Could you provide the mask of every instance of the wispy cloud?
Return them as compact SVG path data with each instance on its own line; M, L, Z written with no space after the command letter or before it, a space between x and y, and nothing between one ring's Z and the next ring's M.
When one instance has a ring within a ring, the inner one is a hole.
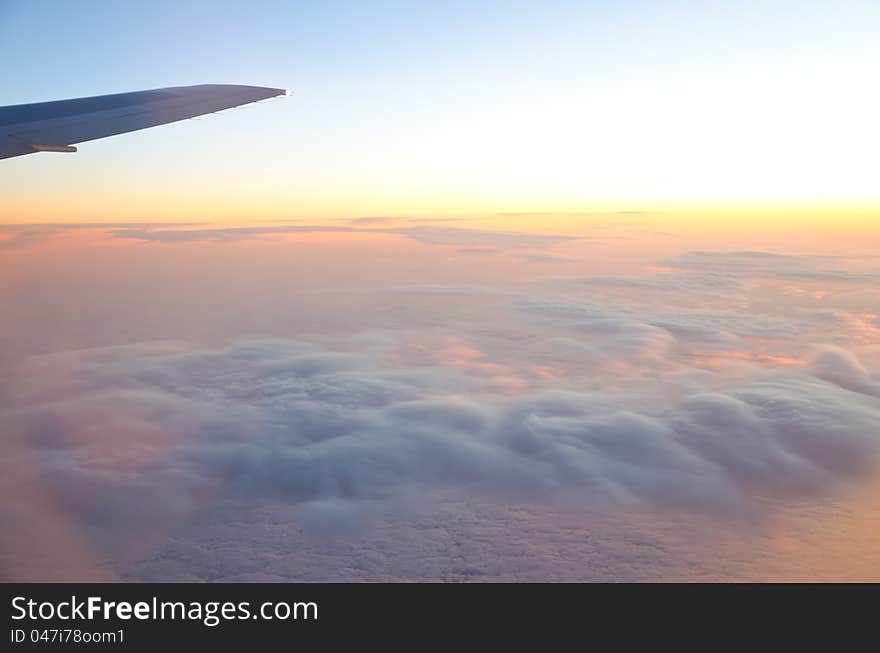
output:
M388 234L403 236L426 244L461 245L502 245L510 247L537 247L560 242L578 240L578 236L446 227L416 227L406 226L394 227L360 228L352 226L326 225L289 225L285 226L205 228L197 229L152 229L120 228L112 229L109 233L116 237L166 243L199 242L233 242L277 235L300 233L333 233Z
M777 279L812 282L851 283L877 282L880 278L875 270L861 270L832 266L846 260L842 257L829 255L788 254L766 251L691 251L680 256L662 261L663 265L674 268L682 268L722 274L731 274L760 279Z

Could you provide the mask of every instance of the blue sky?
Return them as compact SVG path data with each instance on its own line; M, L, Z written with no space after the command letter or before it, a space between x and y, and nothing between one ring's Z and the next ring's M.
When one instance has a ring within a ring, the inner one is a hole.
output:
M603 81L637 78L648 72L671 78L695 77L709 69L716 74L758 66L781 71L794 64L843 61L869 54L880 10L870 1L818 2L814 0L755 2L682 1L550 2L355 2L215 1L128 3L88 0L73 3L48 0L0 1L0 55L18 64L6 91L10 101L48 99L61 95L108 92L122 88L197 83L206 81L281 84L302 88L339 85L366 76L378 88L398 82L434 85L461 81L528 83L528 74L588 72Z

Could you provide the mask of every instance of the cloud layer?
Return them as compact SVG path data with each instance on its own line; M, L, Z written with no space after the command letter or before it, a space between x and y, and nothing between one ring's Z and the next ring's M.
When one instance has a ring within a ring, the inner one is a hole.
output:
M303 524L324 532L347 528L365 502L394 499L435 488L566 502L590 510L636 505L704 511L750 511L754 491L804 496L829 491L872 470L880 448L880 407L873 395L878 386L848 351L826 349L813 361L813 374L776 375L722 391L690 393L675 405L652 413L639 408L638 398L556 391L500 396L484 378L441 366L382 370L370 356L326 351L301 343L279 340L246 342L229 349L175 352L148 346L88 351L36 360L19 378L13 407L2 412L2 432L13 434L1 474L6 492L40 477L64 513L111 550L124 549L140 532L158 532L194 511L206 495L242 500L275 499L303 507ZM130 528L132 514L138 515L138 528Z
M669 558L680 554L679 575L717 549L698 533L756 533L783 514L803 509L824 529L852 507L844 499L876 482L880 448L880 319L877 315L876 259L839 254L781 253L741 248L678 250L673 238L600 242L573 228L563 235L459 228L400 218L374 218L320 225L278 224L267 227L92 225L80 232L57 225L6 230L0 256L15 257L16 273L0 280L0 302L9 307L0 335L0 430L4 443L0 489L17 499L0 508L0 577L25 579L113 579L255 578L264 563L281 579L662 578ZM288 568L277 561L307 549L312 557ZM573 560L594 559L603 571L579 572ZM747 547L718 559L720 566L751 555ZM547 558L529 562L516 552L529 550ZM784 534L789 541L806 542L804 531ZM646 547L660 554L641 564Z

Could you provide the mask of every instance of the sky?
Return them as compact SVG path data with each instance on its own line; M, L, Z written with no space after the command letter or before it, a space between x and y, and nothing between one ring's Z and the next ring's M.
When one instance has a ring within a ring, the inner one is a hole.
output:
M8 62L3 104L209 82L288 87L294 94L200 119L82 144L76 155L39 153L0 161L0 496L0 580L265 581L880 581L880 202L875 177L879 9L875 2L249 2L0 2L0 57Z
M134 5L106 2L4 1L0 3L0 56L17 64L3 82L2 103L11 104L198 83L240 83L290 88L292 96L202 119L84 145L75 157L40 155L4 162L3 222L58 220L236 220L394 215L440 216L530 212L648 210L764 215L822 214L822 219L874 220L880 202L872 163L880 142L877 127L880 8L870 0L798 1L449 2L153 2ZM45 175L53 176L52 193L45 192Z

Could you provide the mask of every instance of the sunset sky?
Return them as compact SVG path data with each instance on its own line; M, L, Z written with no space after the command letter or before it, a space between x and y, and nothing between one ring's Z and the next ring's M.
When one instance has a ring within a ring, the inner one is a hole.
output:
M880 580L880 128L880 5L874 0L519 2L17 2L0 0L0 59L4 60L3 105L189 84L228 83L290 88L294 94L198 119L81 144L77 154L34 154L0 161L0 492L15 499L0 505L0 580L269 581L613 581Z
M762 214L821 213L825 218L862 220L880 207L875 161L880 145L880 88L876 83L880 54L880 6L870 0L806 0L559 2L359 2L216 1L131 3L0 1L0 58L16 64L2 85L4 105L197 83L242 83L290 88L294 95L187 123L86 144L76 156L41 155L4 162L1 221L332 218L371 215L490 215L507 212L655 210Z

